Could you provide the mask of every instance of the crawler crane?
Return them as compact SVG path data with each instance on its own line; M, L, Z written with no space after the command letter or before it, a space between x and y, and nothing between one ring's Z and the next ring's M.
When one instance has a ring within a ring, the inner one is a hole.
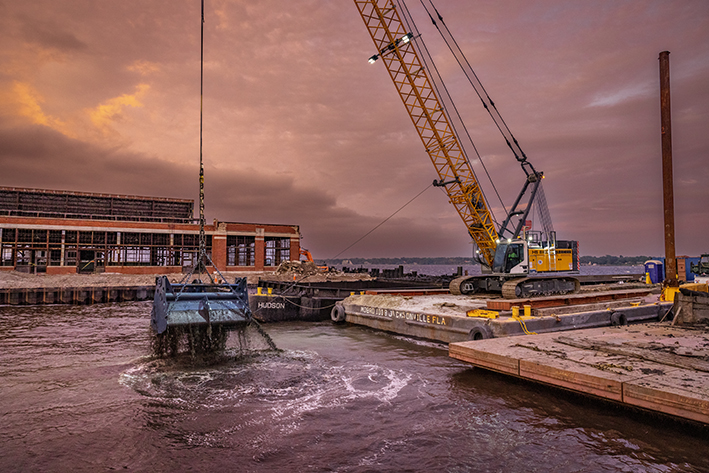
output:
M403 0L354 0L378 52L368 59L370 63L382 59L438 175L432 185L444 188L452 205L456 208L477 248L476 257L483 267L483 275L458 278L451 282L450 291L454 294L472 294L478 292L501 292L506 299L577 292L580 282L572 276L550 273L578 271L578 242L556 240L540 184L544 175L532 166L469 65L432 3L429 15L458 61L483 104L507 142L526 175L524 186L500 227L496 228L489 206L445 106L438 96L444 93L434 79L435 68L431 68L425 58L426 49ZM544 230L540 232L530 232L526 222L533 203L537 204Z

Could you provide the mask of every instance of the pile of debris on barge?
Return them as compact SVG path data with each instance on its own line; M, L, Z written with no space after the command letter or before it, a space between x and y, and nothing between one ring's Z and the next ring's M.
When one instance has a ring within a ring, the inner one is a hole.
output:
M362 294L372 290L436 290L448 293L446 286L453 276L424 276L403 272L403 267L382 272L366 270L362 268L355 270L344 268L340 270L333 268L326 271L320 270L312 263L292 261L281 265L274 274L260 278L254 293L249 294L255 318L263 322L272 322L292 320L317 321L330 319L332 311L338 302L354 294Z

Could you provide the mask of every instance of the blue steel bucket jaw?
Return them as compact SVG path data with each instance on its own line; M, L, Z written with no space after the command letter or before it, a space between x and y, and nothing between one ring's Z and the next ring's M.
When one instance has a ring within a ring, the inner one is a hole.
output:
M208 298L205 296L200 300L199 305L198 312L201 317L205 320L207 324L211 324L210 317L210 307Z
M243 311L246 316L251 319L252 315L249 304L247 284L247 277L241 278L235 278L235 284L230 286L234 295L234 304L239 310Z
M172 291L168 278L165 276L156 277L156 286L153 307L151 313L151 326L156 333L161 334L167 329L167 325L169 307L167 300L167 293Z
M158 335L162 333L169 327L174 326L205 325L222 325L229 326L240 325L250 322L252 315L249 306L246 278L238 278L233 285L227 284L179 284L171 285L165 275L156 279L156 288L154 302L151 317L151 325Z

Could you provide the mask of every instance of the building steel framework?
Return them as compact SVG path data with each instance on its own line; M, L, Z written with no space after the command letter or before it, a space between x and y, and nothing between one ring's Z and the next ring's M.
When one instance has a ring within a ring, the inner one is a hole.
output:
M4 187L0 187L0 215L64 218L80 218L110 220L154 221L161 222L192 223L194 202L191 200L75 192L65 191Z
M200 252L200 226L193 216L194 201L189 200L128 196L0 187L0 269L63 274L70 272L98 272L106 270L124 272L145 272L150 267L160 268L161 272L187 271L196 266ZM300 235L298 226L216 222L204 234L204 252L221 270L230 269L261 270L298 257Z

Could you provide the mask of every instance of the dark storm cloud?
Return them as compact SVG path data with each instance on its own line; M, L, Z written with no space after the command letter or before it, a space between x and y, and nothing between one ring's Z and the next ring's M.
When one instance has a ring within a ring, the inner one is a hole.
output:
M38 21L24 17L20 17L21 21L23 22L21 30L25 39L30 42L37 43L46 48L54 48L62 51L83 50L87 48L87 45L72 33L64 29L53 21Z
M583 254L661 254L663 249L660 150L658 52L671 50L677 250L692 254L706 251L707 214L709 159L709 3L702 1L484 1L438 0L436 4L533 164L546 173L546 194L560 238L580 239ZM333 256L383 221L437 177L382 63L366 64L374 47L353 3L307 0L205 1L204 144L208 219L298 224L302 228L303 244L319 257ZM0 50L3 58L0 113L0 184L197 199L199 80L199 1L38 1L0 4ZM429 190L343 256L468 255L471 249L464 227L440 190ZM509 206L525 177L465 82L417 2L408 2L424 38L447 81L500 194ZM495 195L489 183L482 182L489 199ZM499 220L503 209L491 199ZM476 172L483 182L484 171L475 163Z
M186 182L180 169L175 171L156 160L125 151L105 149L67 137L45 127L38 125L0 129L0 166L3 170L2 185L94 192L117 193L134 193L140 195L186 197L187 192L177 192Z
M152 157L115 149L105 149L75 140L41 126L14 128L0 127L0 167L3 171L1 184L22 187L193 199L198 203L198 165L176 165ZM377 219L361 215L349 209L338 206L335 196L329 192L296 185L292 178L262 172L255 169L224 170L208 166L205 171L207 216L208 222L215 218L221 221L272 223L300 225L304 236L304 244L318 249L318 257L332 257L380 223ZM371 252L372 256L385 256L402 248L411 256L417 252L416 246L407 246L412 241L428 242L432 247L449 244L449 240L409 219L393 219L391 227L377 232L378 248ZM405 228L406 236L401 235L401 228Z

